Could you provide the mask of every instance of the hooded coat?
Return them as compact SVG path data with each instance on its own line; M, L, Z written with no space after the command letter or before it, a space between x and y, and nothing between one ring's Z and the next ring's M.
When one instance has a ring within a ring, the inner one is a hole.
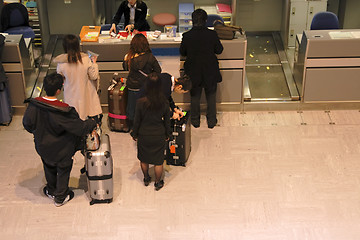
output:
M80 119L75 109L66 104L56 100L52 102L41 97L29 100L29 105L24 114L23 119L23 125L26 130L34 135L35 146L37 153L41 156L44 161L48 161L48 163L56 163L64 159L70 159L80 147L81 137L89 133L95 128L96 124L95 120L91 119L84 121Z
M75 108L79 115L82 120L84 120L89 116L95 116L101 114L102 112L100 101L97 91L98 82L100 78L99 76L98 63L92 63L87 54L81 52L82 63L79 62L75 63L69 63L67 59L68 55L66 54L62 54L58 56L54 59L54 62L57 63L57 72L65 77L64 84L64 102Z

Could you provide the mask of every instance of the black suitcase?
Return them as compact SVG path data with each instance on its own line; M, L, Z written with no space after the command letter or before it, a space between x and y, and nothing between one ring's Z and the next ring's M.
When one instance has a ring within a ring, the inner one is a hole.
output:
M111 154L110 141L108 134L102 134L100 138L100 148L94 151L86 151L85 158L85 167L86 173L88 180L88 190L90 194L91 200L90 205L93 205L95 203L111 203L113 199L113 162Z
M176 120L172 119L171 121L172 135L172 140L169 140L166 150L166 160L168 165L181 166L185 166L190 154L191 148L191 134L190 115L188 111L180 120Z
M12 119L12 111L9 93L8 82L1 60L5 37L2 35L0 35L0 124L3 125L9 125Z

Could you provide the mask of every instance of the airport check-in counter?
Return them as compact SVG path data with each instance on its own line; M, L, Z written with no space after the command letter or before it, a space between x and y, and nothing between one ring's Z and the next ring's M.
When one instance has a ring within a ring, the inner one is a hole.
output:
M218 83L217 94L217 103L225 105L238 105L243 102L243 94L245 78L245 68L246 54L247 42L246 37L244 35L236 39L230 40L220 40L224 48L223 52L217 56L219 62L219 66L222 77L222 82ZM190 103L190 94L178 94L174 93L173 96L175 102L186 103ZM201 99L201 103L205 103L206 101L204 94L204 92ZM185 59L181 58L181 69L183 69Z
M301 101L306 103L313 102L360 102L360 46L360 30L355 30L345 29L343 30L312 30L304 31L299 49L297 60L294 64L294 76L297 87L301 96Z
M22 35L6 35L2 58L3 65L9 84L9 90L11 99L11 103L13 108L25 110L26 105L24 104L24 100L30 96L34 85L34 73L35 69L31 65L29 50L26 46L24 39Z
M242 102L242 95L245 72L245 61L247 40L245 36L232 40L223 40L221 41L224 47L223 53L218 56L223 81L218 85L217 100L218 103L233 103L238 104ZM99 54L97 61L99 68L101 81L100 85L101 91L100 99L103 106L107 104L107 90L113 73L118 72L121 77L127 77L128 72L123 70L123 61L125 54L129 51L130 40L123 40L116 42L107 42L103 43L95 42L82 42L81 45L82 51L86 52L88 50ZM179 52L180 42L171 38L169 39L159 39L155 41L149 40L150 46L156 57L158 57L156 53L159 52L167 52L166 49L170 53L168 61L177 61L178 64L177 75L173 73L176 77L180 76L180 70L183 65L183 61L180 61L180 57ZM174 100L177 104L190 103L190 94L178 94L174 93L173 96ZM162 67L164 73L167 70Z

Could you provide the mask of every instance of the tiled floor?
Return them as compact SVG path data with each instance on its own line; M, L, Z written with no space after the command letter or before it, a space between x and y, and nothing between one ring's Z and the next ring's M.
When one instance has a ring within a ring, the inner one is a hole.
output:
M356 110L339 111L269 112L229 112L219 113L219 126L209 130L203 117L200 129L192 129L192 150L187 167L167 167L164 188L157 193L152 186L144 187L142 183L142 175L136 155L136 147L129 134L109 132L114 160L114 201L110 204L90 205L86 191L86 179L78 173L84 162L81 154L76 155L70 182L76 197L67 204L58 208L47 198L42 195L41 190L45 183L41 162L35 151L32 136L21 127L22 116L15 116L9 127L0 126L0 192L0 239L86 240L107 239L135 240L200 239L226 240L230 239L249 240L259 239L276 240L359 240L360 234L360 112Z

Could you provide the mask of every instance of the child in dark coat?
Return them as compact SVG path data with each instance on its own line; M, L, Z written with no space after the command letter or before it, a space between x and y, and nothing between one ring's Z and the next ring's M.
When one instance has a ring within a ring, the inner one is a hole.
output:
M60 74L54 73L47 76L44 80L44 89L47 95L44 97L39 97L29 100L29 105L23 117L23 125L26 130L34 135L35 148L42 160L47 183L43 190L44 194L48 197L54 200L55 206L62 206L74 197L74 192L69 189L68 184L73 162L72 158L76 151L80 149L80 139L95 128L96 124L95 120L91 119L84 121L80 119L78 114L75 109L67 104L57 100L56 96L60 94L64 82L63 78Z

